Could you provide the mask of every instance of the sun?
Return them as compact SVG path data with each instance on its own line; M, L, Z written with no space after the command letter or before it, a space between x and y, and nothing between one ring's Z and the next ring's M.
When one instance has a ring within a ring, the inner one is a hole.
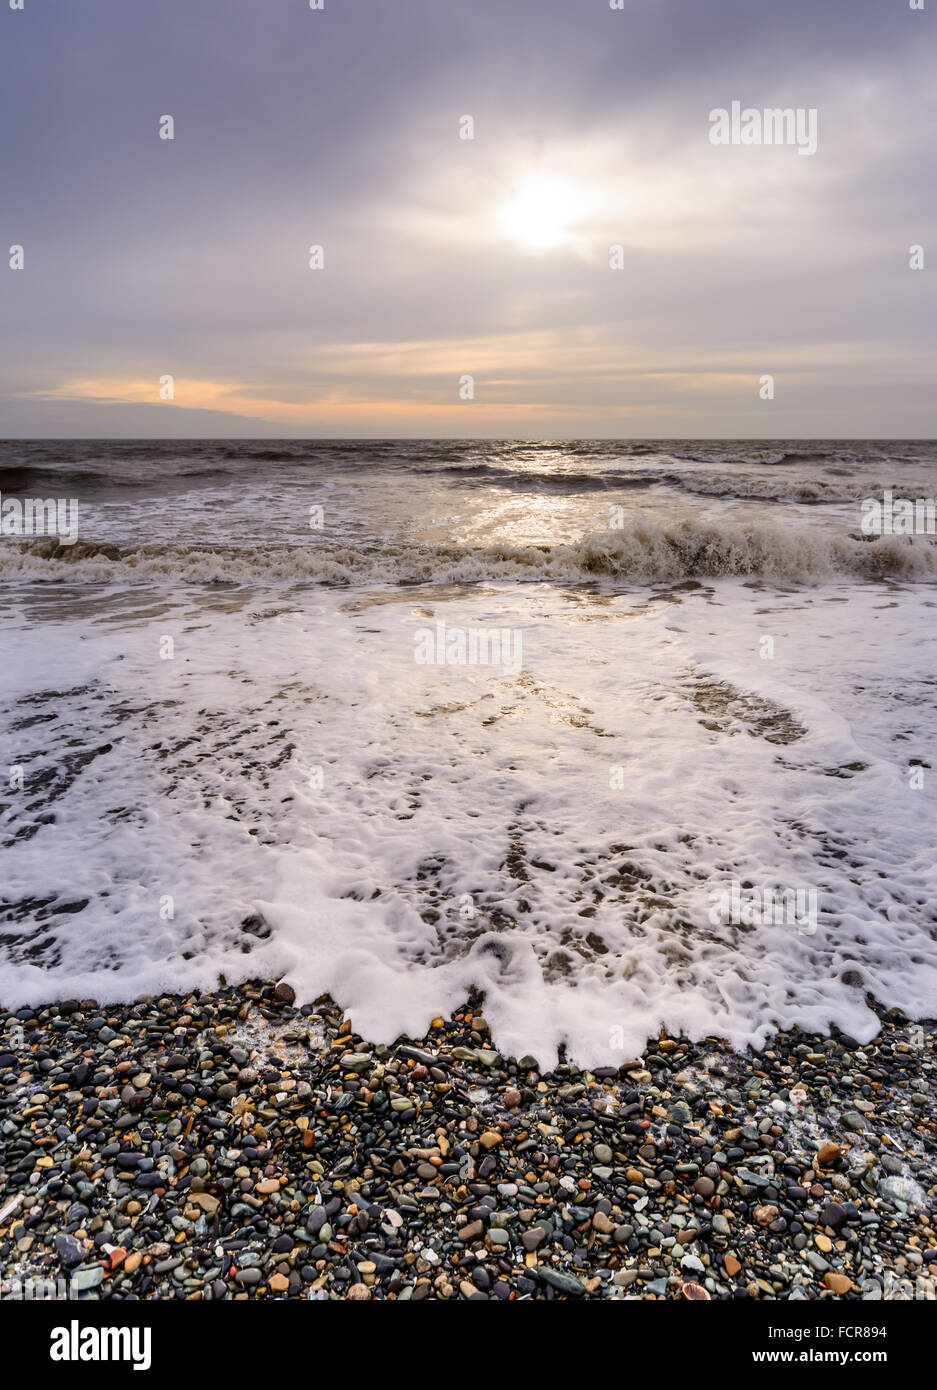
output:
M574 193L570 185L559 179L538 178L525 183L517 192L513 200L502 208L499 216L500 228L504 235L531 248L544 249L558 246L567 239L570 224L575 214Z

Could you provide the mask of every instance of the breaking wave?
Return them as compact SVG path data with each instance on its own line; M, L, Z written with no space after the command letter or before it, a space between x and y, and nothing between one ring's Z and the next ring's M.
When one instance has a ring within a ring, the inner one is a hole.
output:
M343 585L370 583L467 583L487 580L580 582L608 580L642 584L728 577L750 577L791 584L808 584L836 578L929 580L937 576L937 546L926 537L886 537L870 540L853 535L761 521L708 522L694 517L664 523L635 516L621 530L594 532L574 542L547 545L495 543L477 547L377 541L353 543L318 538L305 546L120 545L88 539L66 547L56 539L6 540L0 545L0 580L119 583L169 580L192 583L317 583Z

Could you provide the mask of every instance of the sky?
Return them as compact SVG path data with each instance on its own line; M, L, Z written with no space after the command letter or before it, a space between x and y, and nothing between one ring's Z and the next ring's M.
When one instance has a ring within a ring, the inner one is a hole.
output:
M325 0L321 10L299 0L0 0L0 437L937 437L934 177L936 0L830 0L601 0ZM816 153L788 144L713 144L711 111L740 108L816 111ZM159 138L163 116L173 117L173 140Z

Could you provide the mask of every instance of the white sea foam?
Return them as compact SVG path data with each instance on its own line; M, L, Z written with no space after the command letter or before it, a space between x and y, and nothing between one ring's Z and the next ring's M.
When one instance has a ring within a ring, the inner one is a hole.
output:
M106 600L33 586L4 630L3 766L22 765L26 787L6 794L2 995L7 1006L71 995L112 999L269 973L287 975L302 1002L330 989L369 1038L417 1032L479 985L498 1046L551 1061L562 1042L579 1063L619 1062L663 1026L760 1045L773 1026L842 1027L862 1041L877 1029L865 992L916 1017L937 1013L937 870L932 859L933 787L911 788L908 763L932 749L937 727L933 679L936 633L931 586L905 587L900 609L878 584L826 584L782 596L726 579L680 600L499 583L479 590L259 591L251 596L174 591L156 584ZM525 635L522 672L416 664L412 634L435 618L463 628L520 628ZM819 890L816 934L780 925L712 926L710 889L731 881ZM687 565L674 538L651 532L641 544L658 578L683 576L706 561L698 532ZM622 552L608 537L579 544L572 573L612 574ZM759 562L770 548L764 532L744 555ZM813 562L788 548L784 575ZM773 660L760 659L765 633L773 637ZM164 637L174 638L173 659L159 659ZM455 577L434 558L433 579Z

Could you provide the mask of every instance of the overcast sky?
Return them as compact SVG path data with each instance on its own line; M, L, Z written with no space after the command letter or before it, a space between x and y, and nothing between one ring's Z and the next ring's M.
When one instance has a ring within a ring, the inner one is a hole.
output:
M423 436L936 436L935 0L918 12L905 0L630 0L618 11L605 0L327 0L321 12L298 0L31 0L20 12L0 0L0 103L4 106L0 211L0 436L390 435ZM817 108L819 147L713 145L709 113L736 100L746 107ZM7 247L24 247L24 269L7 270ZM912 245L924 245L925 270L910 269ZM309 269L310 246L324 247L324 269ZM174 117L174 140L159 139L162 116ZM762 376L774 376L774 400L760 399ZM160 400L160 378L173 377L174 400ZM459 399L463 377L474 378L474 399ZM473 118L474 139L459 138L462 117ZM621 246L620 269L610 268L610 246Z

